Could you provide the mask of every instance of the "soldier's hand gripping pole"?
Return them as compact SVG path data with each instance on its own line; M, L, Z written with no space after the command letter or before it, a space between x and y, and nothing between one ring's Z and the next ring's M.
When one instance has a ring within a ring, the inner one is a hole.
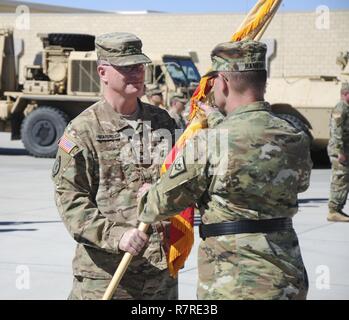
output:
M109 300L111 299L119 284L129 265L133 257L130 253L126 252L123 257L108 287L105 292L103 297L102 300ZM149 225L142 222L141 222L138 228L138 230L142 231L142 232L146 233L147 229L148 229Z

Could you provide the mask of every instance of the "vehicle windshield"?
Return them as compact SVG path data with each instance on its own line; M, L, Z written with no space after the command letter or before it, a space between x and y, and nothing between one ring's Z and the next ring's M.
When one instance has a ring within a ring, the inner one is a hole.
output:
M163 59L166 65L167 69L169 73L176 85L183 86L189 86L193 82L200 82L200 75L193 61L189 58L173 57L165 56Z

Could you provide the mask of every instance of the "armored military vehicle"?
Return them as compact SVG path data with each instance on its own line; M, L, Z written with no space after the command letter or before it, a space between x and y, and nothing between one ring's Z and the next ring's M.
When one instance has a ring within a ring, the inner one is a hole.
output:
M97 56L94 50L94 36L82 34L66 34L54 33L38 35L42 41L43 49L35 58L35 63L24 67L24 82L19 83L16 68L13 35L11 30L0 29L0 131L10 131L12 140L21 139L27 151L32 155L38 157L54 157L57 150L57 141L61 136L68 122L89 106L98 100L101 94L100 81L96 69ZM198 70L190 57L165 55L161 59L146 67L146 83L159 84L163 90L168 101L173 92L183 92L189 98L200 78Z
M295 77L272 78L268 79L268 83L266 95L266 100L272 103L272 107L275 112L299 125L310 129L313 137L313 150L318 151L325 150L329 139L329 124L331 112L340 99L340 95L341 81L349 81L349 63L348 65L349 52L341 55L337 58L337 63L341 67L337 75L327 75Z

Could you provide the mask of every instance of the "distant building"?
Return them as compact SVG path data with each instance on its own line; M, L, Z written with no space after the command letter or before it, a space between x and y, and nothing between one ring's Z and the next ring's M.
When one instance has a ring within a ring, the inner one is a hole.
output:
M110 32L132 32L142 39L144 52L153 60L158 60L163 54L187 55L191 52L197 56L197 66L201 74L205 73L211 64L210 57L211 50L217 43L228 41L233 33L245 18L245 14L229 13L200 13L184 14L147 11L133 11L105 12L30 3L22 1L16 1L0 0L0 28L14 28L14 38L23 44L23 54L20 58L19 65L20 76L23 76L23 66L32 64L36 56L43 47L37 33L84 33L95 35ZM318 27L319 15L315 12L278 12L266 31L262 39L267 41L273 45L269 71L271 77L334 76L338 74L341 68L335 63L339 53L349 51L349 10L331 10L329 13L330 27ZM23 22L15 7L20 4L28 5L30 9L29 21Z
M162 11L148 10L142 10L140 11L115 11L114 13L118 14L131 15L138 15L136 14L142 15L147 14L162 13L166 13Z

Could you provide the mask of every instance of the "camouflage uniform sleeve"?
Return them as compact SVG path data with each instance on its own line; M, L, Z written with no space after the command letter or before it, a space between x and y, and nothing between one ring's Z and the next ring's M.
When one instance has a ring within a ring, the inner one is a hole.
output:
M95 204L93 187L94 161L92 153L82 143L65 132L64 136L69 145L69 149L63 149L59 147L55 163L52 172L52 178L55 184L55 201L60 215L67 229L74 239L79 243L105 250L112 253L119 253L118 247L120 238L126 230L105 218L100 212Z
M332 112L331 117L331 139L333 142L335 151L337 154L342 153L344 153L343 140L343 126L345 122L346 114L342 103L338 103Z
M306 134L304 132L303 136L304 134L303 142L304 152L300 152L300 154L304 154L305 155L305 159L301 159L301 163L299 164L300 172L300 177L298 185L298 191L299 193L304 192L308 189L310 182L311 171L313 166L313 161L312 163L310 149L311 141L310 137Z
M210 178L208 174L208 165L206 154L206 150L199 150L200 143L197 142L202 138L198 135L188 141L183 151L178 154L175 161L161 178L151 188L141 199L138 207L139 221L149 224L156 221L167 219L171 216L175 215L184 209L198 202L207 189L210 182Z
M215 112L210 113L207 118L208 126L210 128L212 128L216 126L221 123L224 119L224 117L222 113L218 111L213 111Z

